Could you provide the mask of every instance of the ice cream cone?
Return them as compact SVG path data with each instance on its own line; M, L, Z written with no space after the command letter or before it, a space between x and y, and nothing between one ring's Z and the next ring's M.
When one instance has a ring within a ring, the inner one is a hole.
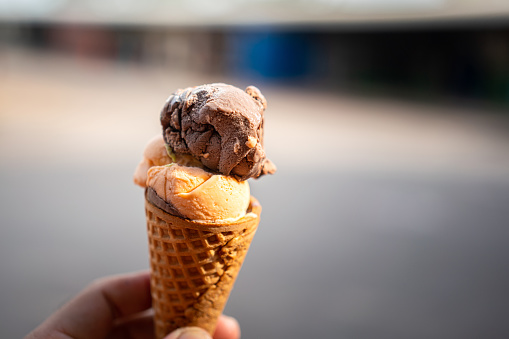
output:
M251 197L248 213L238 221L226 224L214 224L200 223L174 216L163 211L146 200L145 204L151 268L151 290L153 303L156 338L160 339L175 329L186 326L198 326L213 334L218 317L222 312L259 223L261 206L255 198Z

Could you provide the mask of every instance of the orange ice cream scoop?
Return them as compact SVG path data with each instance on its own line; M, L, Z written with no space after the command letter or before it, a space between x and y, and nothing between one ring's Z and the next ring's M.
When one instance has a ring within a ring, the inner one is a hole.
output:
M248 207L250 199L250 191L248 181L238 181L236 177L212 174L200 168L183 166L176 164L166 166L153 166L148 171L147 186L182 216L197 222L220 223L232 222L244 216Z
M157 135L150 140L147 144L145 148L143 153L143 157L141 161L138 165L135 171L133 179L135 184L144 188L146 187L147 176L147 172L151 167L156 166L162 166L171 163L172 161L168 155L162 135Z

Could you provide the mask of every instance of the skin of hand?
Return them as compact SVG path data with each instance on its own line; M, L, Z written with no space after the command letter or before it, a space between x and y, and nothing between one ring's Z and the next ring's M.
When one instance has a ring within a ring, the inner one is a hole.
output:
M26 339L121 339L154 339L154 330L152 317L150 287L150 274L147 270L142 272L107 277L99 279L89 285L74 298L53 314L33 331L24 338ZM219 319L213 339L240 339L240 328L238 322L233 318L222 315ZM196 327L180 328L168 335L165 339L212 339L206 331Z

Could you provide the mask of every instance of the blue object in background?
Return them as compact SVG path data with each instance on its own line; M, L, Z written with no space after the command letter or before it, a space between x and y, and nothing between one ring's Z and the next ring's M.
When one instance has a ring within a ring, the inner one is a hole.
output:
M308 77L313 71L312 42L309 35L301 33L293 33L266 31L258 30L260 31L245 31L230 33L227 38L228 50L228 65L236 75L262 78L271 81L282 81Z

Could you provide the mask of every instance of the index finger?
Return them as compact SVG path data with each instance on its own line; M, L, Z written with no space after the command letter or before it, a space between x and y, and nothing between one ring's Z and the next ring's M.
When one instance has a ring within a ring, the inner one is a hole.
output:
M150 289L150 271L140 272L109 277L98 280L90 286L92 293L100 293L100 295L106 302L113 319L119 318L138 313L150 308L152 304Z
M151 307L150 282L149 271L144 271L105 278L95 281L68 303L56 312L33 332L27 338L51 337L51 335L58 334L73 338L104 338L110 331L116 319L140 312Z

